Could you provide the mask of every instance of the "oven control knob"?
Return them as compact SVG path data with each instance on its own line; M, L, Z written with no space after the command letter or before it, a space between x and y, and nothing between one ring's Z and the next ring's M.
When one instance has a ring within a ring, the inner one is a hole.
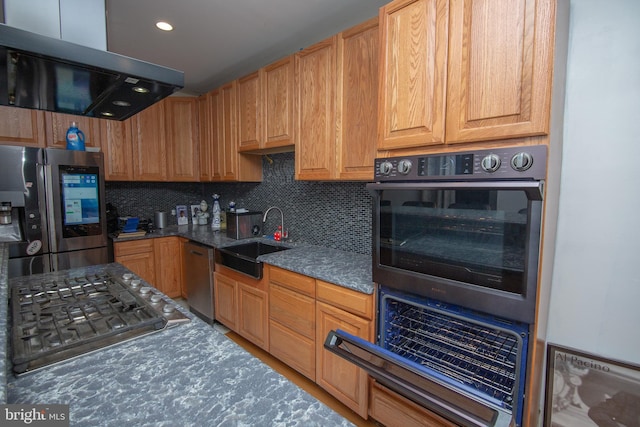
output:
M399 173L403 175L408 175L411 170L412 166L412 162L408 159L404 159L399 161L397 168Z
M379 164L379 173L382 175L388 175L391 173L393 166L391 162L387 161L384 161Z
M496 172L500 168L501 164L501 160L499 156L495 154L489 154L482 159L481 164L482 169L487 172L491 173Z
M511 160L511 165L514 170L522 172L528 170L532 166L533 162L533 157L529 153L525 152L521 152L514 155Z

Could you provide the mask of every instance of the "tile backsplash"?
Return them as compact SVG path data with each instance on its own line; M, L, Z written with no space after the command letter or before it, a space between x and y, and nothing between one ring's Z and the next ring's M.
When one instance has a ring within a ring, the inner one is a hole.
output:
M171 211L177 205L199 204L203 198L211 206L213 201L212 194L221 195L221 207L226 208L231 201L237 202L235 206L265 212L270 206L276 206L283 210L285 227L291 240L365 254L371 254L371 198L363 182L330 182L298 181L294 180L294 153L284 153L263 156L263 181L259 183L164 183L142 182L106 182L106 200L117 208L120 215L138 216L142 218L153 218L155 211ZM281 221L278 210L271 210L265 226L265 234L273 233Z

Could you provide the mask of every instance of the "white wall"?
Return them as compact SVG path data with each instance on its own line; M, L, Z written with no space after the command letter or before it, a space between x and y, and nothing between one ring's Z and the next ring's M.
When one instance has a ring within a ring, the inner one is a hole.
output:
M571 347L607 357L640 364L640 233L640 0L571 0L571 6L561 187L555 259L552 280L550 315L547 336L548 342Z

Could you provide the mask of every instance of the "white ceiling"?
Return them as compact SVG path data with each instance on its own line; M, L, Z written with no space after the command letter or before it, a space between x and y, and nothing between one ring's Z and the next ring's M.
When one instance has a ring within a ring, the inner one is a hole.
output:
M105 0L107 15L107 46L110 51L183 71L185 75L185 93L199 95L246 74L343 30L378 15L378 8L391 0ZM169 21L175 29L168 33L157 30L154 23L160 20Z

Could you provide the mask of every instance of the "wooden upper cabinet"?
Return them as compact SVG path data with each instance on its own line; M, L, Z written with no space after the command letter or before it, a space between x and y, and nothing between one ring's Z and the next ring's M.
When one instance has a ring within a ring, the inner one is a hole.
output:
M66 149L66 132L74 121L79 129L85 134L85 147L101 147L100 124L101 119L51 112L45 112L46 134L46 146L51 147Z
M216 123L217 131L217 145L218 154L221 158L220 163L220 179L223 181L230 181L237 182L241 181L254 182L258 182L262 180L262 161L261 156L244 154L238 152L237 111L237 80L222 86L218 89L217 104L217 119Z
M168 181L189 181L193 182L199 180L198 139L198 128L197 124L198 110L197 98L193 97L170 97L163 101L165 107L166 129L167 175Z
M263 148L270 149L278 147L292 147L294 142L294 57L292 54L261 69L263 96L263 131L264 137Z
M262 121L262 96L260 73L261 72L257 71L247 76L237 80L237 107L238 151L259 150L263 144Z
M483 0L396 0L380 8L380 34L381 38L379 86L378 150L385 156L389 150L406 149L434 151L454 144L504 140L549 134L556 13L556 3L552 0L516 0L506 3Z
M373 180L374 161L376 156L378 76L378 56L379 50L378 19L374 18L339 34L338 43L337 67L338 71L336 115L338 121L337 130L338 178L353 180Z
M448 0L396 0L380 8L380 58L378 124L378 150L386 150L438 144L443 144L445 139L445 103L448 18Z
M131 133L131 119L124 121L119 121L102 119L98 119L99 123L100 138L104 153L105 171L105 180L110 181L133 181L133 151Z
M293 96L294 88L294 57L290 56L273 63L237 81L238 127L238 152L271 152L284 151L288 148L292 148L294 143L294 100Z
M295 133L296 137L295 152L295 173L296 179L303 180L307 179L314 180L333 179L336 160L335 152L336 124L335 118L336 56L337 36L333 36L295 54L296 98L297 113Z
M210 134L211 132L211 122L209 117L210 109L210 97L208 93L197 97L197 115L198 137L199 155L198 159L199 163L199 181L204 182L212 180L212 151Z
M210 121L209 130L211 157L211 170L210 175L212 181L221 181L224 167L224 146L221 134L222 128L219 121L221 118L219 111L221 107L222 98L220 90L214 90L207 94L208 100L209 112L208 116Z
M516 0L505 2L458 0L451 2L450 17L451 26L449 39L448 104L446 129L448 142L467 142L548 134L552 78L555 2L551 0Z
M165 135L165 106L164 102L159 102L145 109L131 118L133 153L133 164L134 180L149 181L165 181L167 176L167 167Z
M217 113L218 117L217 124L219 128L219 144L221 144L223 152L222 172L221 176L222 180L233 181L237 180L237 161L238 157L237 146L236 104L237 84L238 82L234 81L221 87Z
M45 127L44 112L14 107L0 106L0 144L9 145L16 145L38 147L45 147Z

